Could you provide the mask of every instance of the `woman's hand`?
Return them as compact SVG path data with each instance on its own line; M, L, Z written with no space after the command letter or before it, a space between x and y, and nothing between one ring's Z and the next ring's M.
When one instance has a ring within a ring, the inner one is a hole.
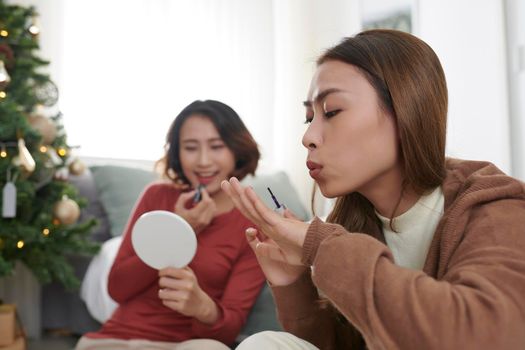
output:
M159 271L159 283L160 289L158 294L163 304L171 309L189 317L193 317L206 324L213 324L219 319L219 309L215 303L200 287L194 273L189 267L179 268L168 267Z
M279 246L270 238L262 238L263 235L257 232L256 228L248 228L246 232L247 239L256 256L260 266L268 281L275 286L282 286L291 284L299 278L307 267L294 265L283 262L284 257L281 259L273 259L271 251L275 251L282 255L284 254Z
M249 219L258 226L260 233L259 238L255 230L247 230L248 240L255 252L268 280L276 285L288 284L296 280L305 269L301 262L303 245L309 224L297 220L287 209L283 217L266 207L251 188L243 188L235 177L227 181L223 181L221 187L229 196L237 208Z
M192 227L196 233L201 232L204 228L208 226L216 214L216 207L215 203L204 187L201 191L202 195L202 200L196 204L192 209L186 209L185 204L194 197L196 190L184 193L179 196L174 208L175 212L186 220Z

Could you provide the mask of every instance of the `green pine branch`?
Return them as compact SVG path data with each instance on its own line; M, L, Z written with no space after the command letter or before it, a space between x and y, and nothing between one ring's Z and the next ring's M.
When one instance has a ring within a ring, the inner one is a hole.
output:
M1 151L6 151L5 156L0 156L0 190L6 184L9 174L11 179L16 176L17 205L15 218L0 218L0 277L12 274L15 261L21 261L27 265L40 282L45 283L57 280L70 289L78 287L79 282L68 259L71 255L80 254L94 255L98 250L100 245L90 240L90 233L97 223L94 219L66 226L54 216L54 207L65 195L83 208L87 203L70 183L56 178L55 174L60 169L67 166L70 159L71 149L67 142L67 136L62 124L62 115L58 113L50 118L57 130L57 137L49 144L44 144L42 135L29 124L28 117L35 113L37 105L52 106L56 101L56 93L54 85L44 70L49 63L38 56L38 37L32 35L28 30L37 14L34 8L8 4L4 0L0 0L0 57L11 79L7 86L0 86L0 138ZM23 138L26 146L36 164L35 170L30 173L23 170L15 161L19 154L17 138ZM58 161L52 159L48 152L61 149L64 153L55 157ZM0 195L0 209L4 203Z

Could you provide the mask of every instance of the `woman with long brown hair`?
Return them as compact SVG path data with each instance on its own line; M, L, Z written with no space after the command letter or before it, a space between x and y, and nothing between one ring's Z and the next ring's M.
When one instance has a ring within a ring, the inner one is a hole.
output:
M520 349L525 348L525 193L524 184L508 176L488 162L449 159L445 157L447 98L446 80L439 60L428 44L410 34L388 30L370 30L346 39L323 54L319 59L305 104L308 127L302 142L308 150L307 168L323 194L338 200L326 223L317 218L310 223L297 222L288 212L282 217L263 205L251 188L243 188L234 177L221 186L245 216L258 226L247 231L247 237L272 288L282 325L287 332L264 332L246 339L238 349Z

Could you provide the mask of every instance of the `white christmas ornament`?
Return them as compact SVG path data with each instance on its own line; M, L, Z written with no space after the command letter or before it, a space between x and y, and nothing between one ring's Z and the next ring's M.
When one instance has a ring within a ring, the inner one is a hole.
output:
M26 148L24 139L19 137L18 142L18 149L19 153L17 161L18 165L20 165L26 172L31 173L35 170L36 164L28 149Z

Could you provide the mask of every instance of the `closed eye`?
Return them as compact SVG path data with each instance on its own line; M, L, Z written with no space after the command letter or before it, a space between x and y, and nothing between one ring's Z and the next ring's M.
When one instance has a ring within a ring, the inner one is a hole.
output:
M335 116L342 110L338 109L336 110L334 110L325 112L325 116L326 118L330 118Z

